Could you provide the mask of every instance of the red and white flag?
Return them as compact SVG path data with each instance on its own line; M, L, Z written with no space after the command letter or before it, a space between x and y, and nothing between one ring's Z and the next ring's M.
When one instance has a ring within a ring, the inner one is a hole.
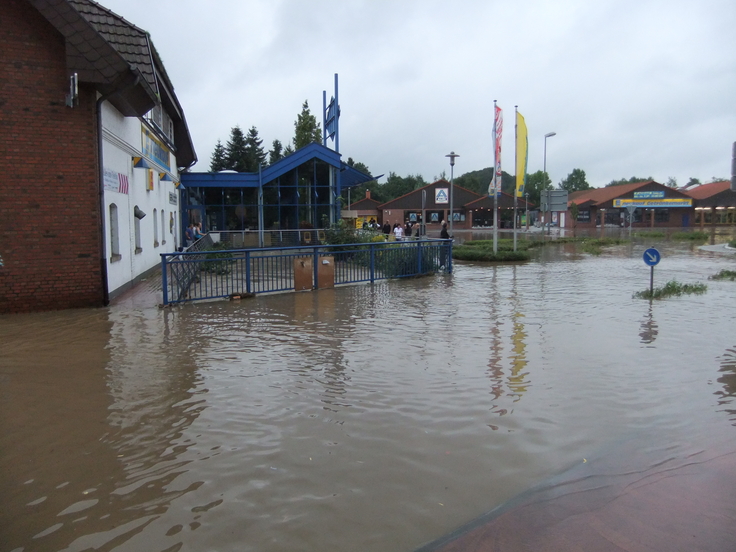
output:
M503 118L501 108L494 104L494 117L493 136L494 158L494 173L489 188L488 194L492 196L498 194L501 190L502 179L501 158L501 149L503 125Z

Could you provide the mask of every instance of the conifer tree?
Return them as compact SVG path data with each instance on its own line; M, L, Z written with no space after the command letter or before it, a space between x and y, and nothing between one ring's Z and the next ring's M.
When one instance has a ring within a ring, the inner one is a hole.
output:
M266 156L262 146L262 139L259 138L258 132L255 126L252 126L249 131L245 141L246 145L246 167L248 172L258 172L260 166L265 164Z
M272 147L269 153L269 166L281 160L284 156L282 143L276 138L272 143Z
M226 156L226 152L224 147L219 139L218 140L211 158L210 172L218 172L227 169Z
M322 135L320 126L315 117L311 113L306 99L302 107L302 111L295 122L295 126L294 149L297 150L312 143L322 143Z
M226 167L227 169L239 172L248 172L246 141L245 137L239 126L236 126L231 129L231 135L226 145L225 151Z

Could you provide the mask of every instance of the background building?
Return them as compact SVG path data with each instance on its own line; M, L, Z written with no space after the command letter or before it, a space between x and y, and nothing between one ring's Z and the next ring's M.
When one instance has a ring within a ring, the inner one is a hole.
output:
M176 187L180 169L193 165L196 157L182 108L147 33L91 0L4 0L0 5L0 40L4 81L0 93L0 149L0 218L0 312L11 312L101 306L160 263L159 253L174 251L178 243L179 198Z

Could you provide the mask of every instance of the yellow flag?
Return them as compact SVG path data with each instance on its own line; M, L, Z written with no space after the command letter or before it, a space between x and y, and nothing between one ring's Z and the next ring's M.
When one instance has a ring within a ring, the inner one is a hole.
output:
M525 190L526 173L528 157L528 142L527 129L524 118L517 110L516 115L516 197L523 197Z

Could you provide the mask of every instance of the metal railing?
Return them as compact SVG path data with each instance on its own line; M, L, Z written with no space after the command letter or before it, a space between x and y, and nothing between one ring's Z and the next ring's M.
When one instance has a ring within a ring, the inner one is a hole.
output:
M439 272L452 273L452 240L423 239L407 241L363 243L340 245L323 245L277 248L247 249L214 249L210 241L209 249L192 251L193 247L183 252L162 254L163 304L168 304L255 294L321 288L393 278L411 277Z

